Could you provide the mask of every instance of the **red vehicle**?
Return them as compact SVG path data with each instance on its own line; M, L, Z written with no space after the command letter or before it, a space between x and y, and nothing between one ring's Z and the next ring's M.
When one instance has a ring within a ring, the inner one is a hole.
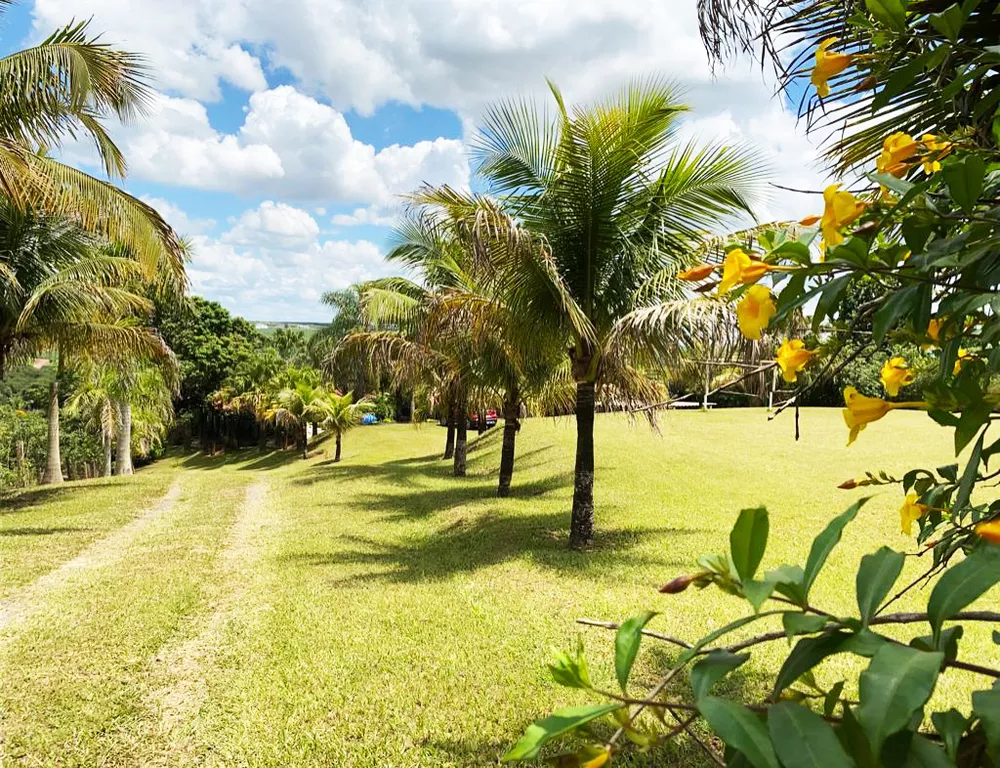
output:
M488 429L496 426L498 418L496 410L490 409L483 412L484 420L484 427ZM468 418L469 422L469 429L478 429L478 418L479 414L474 412L469 414Z

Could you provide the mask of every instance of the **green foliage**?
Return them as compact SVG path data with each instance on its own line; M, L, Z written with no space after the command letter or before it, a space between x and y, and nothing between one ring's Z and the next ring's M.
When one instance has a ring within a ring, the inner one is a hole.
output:
M171 303L161 304L157 308L154 324L177 358L180 365L181 384L178 405L180 409L201 407L212 393L219 389L234 370L264 344L264 339L251 323L240 317L234 317L218 303L192 295L179 306Z

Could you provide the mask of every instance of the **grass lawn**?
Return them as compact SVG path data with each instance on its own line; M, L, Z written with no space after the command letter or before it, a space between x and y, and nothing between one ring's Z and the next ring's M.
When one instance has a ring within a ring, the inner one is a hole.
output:
M713 591L660 596L655 587L690 568L698 554L723 550L738 509L763 504L771 510L771 543L764 566L803 562L813 536L862 492L836 490L837 484L869 468L898 473L918 462L932 467L950 460L950 433L920 414L896 413L869 427L849 450L839 410L803 410L801 441L794 442L792 414L769 424L761 410L668 413L659 433L615 415L597 421L597 542L589 554L566 550L575 432L572 420L528 420L521 431L512 499L494 498L500 431L495 429L474 443L468 479L451 478L449 464L438 459L445 431L435 426L386 425L361 429L345 437L343 463L248 452L229 458L180 457L162 461L124 485L116 481L26 494L0 514L1 587L10 600L28 594L34 605L0 632L0 764L79 766L481 766L494 764L530 721L582 697L550 682L545 667L552 646L567 647L582 631L596 678L611 689L611 632L575 626L578 616L618 621L646 608L662 611L650 627L692 639L743 613L743 603ZM855 567L861 555L885 543L905 548L898 521L899 489L880 490L848 531L814 590L814 603L837 612L852 611ZM758 653L735 684L758 697L761 669L777 658L778 648ZM940 681L937 700L959 703L976 680L950 670ZM1000 664L998 649L981 627L961 641L986 663ZM636 680L653 682L660 648L650 645L640 658ZM704 760L692 745L681 743L671 765L701 766ZM836 681L849 660L838 656L820 669L820 680ZM53 570L58 573L33 590L25 585ZM148 511L173 486L172 501ZM918 607L919 595L900 606Z

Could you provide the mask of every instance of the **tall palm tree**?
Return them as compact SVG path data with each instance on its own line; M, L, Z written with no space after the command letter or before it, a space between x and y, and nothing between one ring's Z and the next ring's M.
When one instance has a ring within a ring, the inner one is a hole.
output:
M569 357L576 388L577 443L570 545L576 549L590 544L593 534L594 439L595 389L611 375L639 384L647 348L630 342L628 317L641 308L642 286L669 265L681 263L706 229L720 228L740 215L748 215L762 172L761 162L746 149L714 145L698 149L694 144L678 145L674 133L684 109L673 86L658 80L632 82L611 98L589 107L567 108L557 87L550 86L557 108L553 119L530 100L504 101L489 109L472 149L478 169L524 227L543 238L572 302L552 293L549 314L559 314L569 343ZM678 288L669 281L660 282L657 299ZM539 311L538 295L533 294L523 311Z
M327 394L323 406L327 414L322 422L324 429L334 432L335 438L335 451L334 462L340 462L342 454L342 435L360 424L364 414L371 411L373 404L365 398L355 403L352 392L343 394L333 392Z
M113 185L50 158L44 150L58 146L67 138L88 137L94 142L110 180L124 178L127 167L124 157L109 135L103 122L110 117L129 124L144 115L153 94L147 84L147 69L141 56L115 49L90 33L89 22L74 22L58 30L38 45L0 58L0 157L0 193L20 209L58 213L72 218L81 228L128 247L143 264L149 277L161 269L171 273L178 282L184 282L184 251L176 235L154 209ZM0 12L13 1L0 0Z

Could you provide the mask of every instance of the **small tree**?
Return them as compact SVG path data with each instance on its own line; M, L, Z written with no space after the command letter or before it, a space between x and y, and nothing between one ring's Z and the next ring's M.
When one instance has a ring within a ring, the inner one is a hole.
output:
M334 462L340 462L342 454L342 438L345 433L353 429L360 424L365 413L371 412L375 405L365 398L355 403L353 393L349 392L344 394L334 392L326 395L322 405L326 415L322 422L323 428L334 433L335 439L335 451Z

